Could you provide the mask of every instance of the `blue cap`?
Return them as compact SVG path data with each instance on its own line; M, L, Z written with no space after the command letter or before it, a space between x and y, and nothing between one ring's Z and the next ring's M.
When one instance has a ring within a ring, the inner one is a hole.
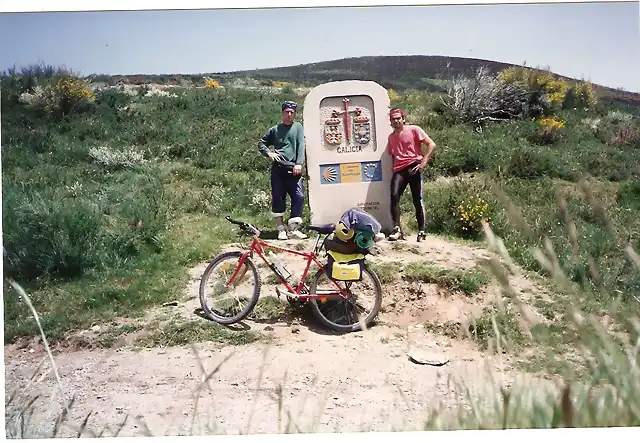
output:
M292 110L296 111L297 107L297 103L296 103L292 101L285 101L282 105L282 111L286 110L287 109L292 109Z

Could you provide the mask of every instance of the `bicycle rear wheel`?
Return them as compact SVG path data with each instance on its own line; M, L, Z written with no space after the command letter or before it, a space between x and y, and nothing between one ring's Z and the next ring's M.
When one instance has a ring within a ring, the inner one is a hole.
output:
M377 274L365 265L363 269L363 280L351 282L333 281L321 270L316 273L311 284L310 293L314 294L331 292L338 293L336 284L345 289L350 296L337 298L335 296L323 302L317 298L309 299L310 309L321 324L330 329L339 332L356 332L362 330L361 320L368 328L372 323L381 309L382 299L382 286ZM354 293L353 286L362 286L360 290L354 292L362 293L366 292L373 301L372 306L368 314L362 315L358 312L362 306L358 302L362 296Z
M250 313L258 302L261 288L261 281L256 266L250 258L246 257L243 264L238 271L239 261L243 253L239 251L220 253L209 263L202 276L199 289L200 303L205 314L212 320L218 323L227 325L239 322ZM222 303L215 306L209 307L206 291L209 287L208 282L213 273L214 281L212 288L215 296L219 294L227 296ZM243 300L247 302L244 308L240 308L239 303ZM234 279L228 287L227 284L233 275ZM221 278L216 279L218 273L222 274Z

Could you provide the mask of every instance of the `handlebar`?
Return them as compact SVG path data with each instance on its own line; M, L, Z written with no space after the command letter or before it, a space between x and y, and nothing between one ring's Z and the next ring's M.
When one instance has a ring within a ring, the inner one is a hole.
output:
M251 224L247 222L239 221L233 219L229 216L224 217L231 223L240 226L241 229L246 231L254 235L259 236L261 232L260 231L260 230L255 227Z

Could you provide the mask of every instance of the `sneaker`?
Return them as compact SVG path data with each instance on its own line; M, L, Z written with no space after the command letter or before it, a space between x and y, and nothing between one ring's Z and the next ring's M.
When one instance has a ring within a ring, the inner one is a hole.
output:
M278 240L288 240L288 236L286 230L279 230L278 235Z
M389 235L388 240L395 241L404 238L400 229L397 225L396 227L394 227L391 234Z
M302 232L297 229L292 231L288 234L290 234L292 238L298 239L300 240L308 238L308 236Z
M419 242L426 239L426 235L424 231L420 231L417 236L417 242Z

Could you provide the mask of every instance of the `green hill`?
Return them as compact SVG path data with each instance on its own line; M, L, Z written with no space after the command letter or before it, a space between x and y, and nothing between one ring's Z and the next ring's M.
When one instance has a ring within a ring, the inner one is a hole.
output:
M377 82L386 88L402 90L415 88L435 92L445 92L441 81L460 75L468 76L484 65L492 74L517 65L488 60L471 58L438 56L416 55L412 56L380 56L356 57L305 64L262 69L227 72L218 72L202 74L225 80L241 77L256 79L267 84L274 80L316 85L325 82L345 80L369 80ZM113 77L135 84L141 84L153 82L162 83L179 83L185 81L202 82L202 75L187 76L167 74L159 76L137 75ZM601 100L609 100L636 105L640 105L640 94L594 84L594 88ZM563 76L558 76L568 81L581 80Z

